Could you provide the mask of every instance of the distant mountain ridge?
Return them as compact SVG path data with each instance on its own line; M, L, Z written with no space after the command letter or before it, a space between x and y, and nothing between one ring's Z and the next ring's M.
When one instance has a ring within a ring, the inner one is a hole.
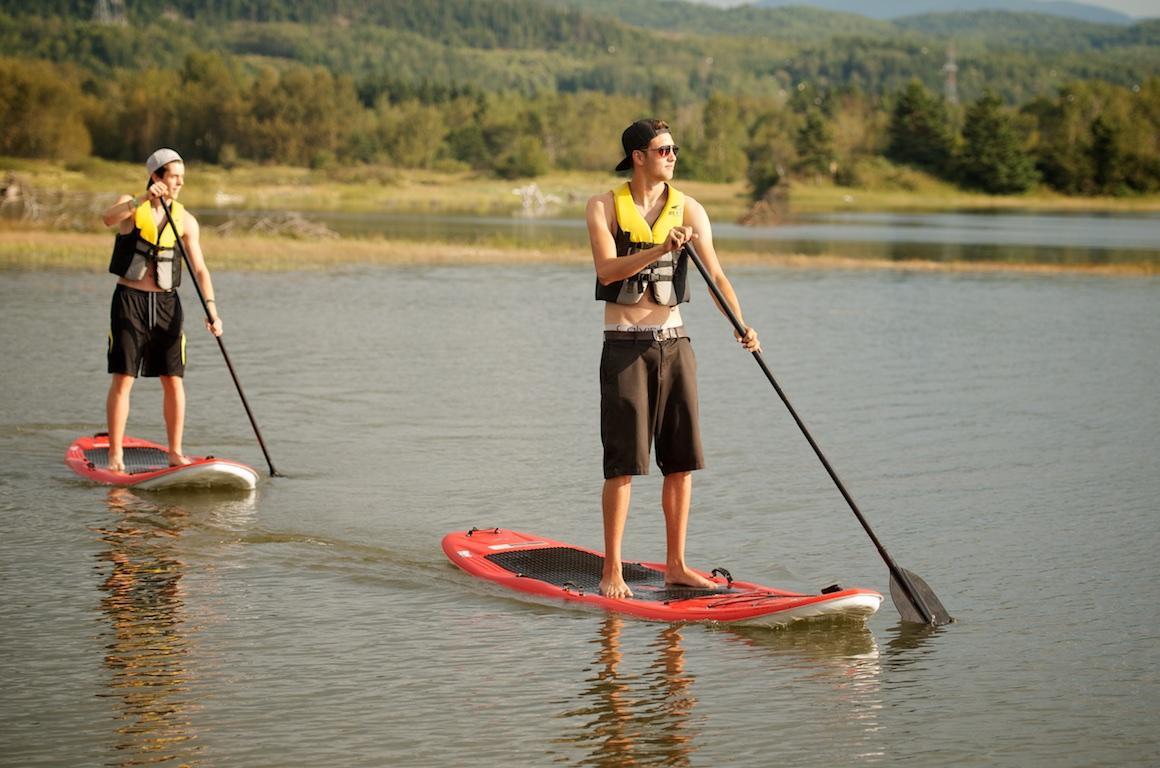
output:
M729 3L730 5L747 4L768 8L791 6L808 6L838 12L856 14L876 19L895 19L908 16L927 14L965 12L984 10L1002 10L1019 13L1036 13L1058 16L1103 24L1130 25L1136 20L1131 16L1098 6L1061 0L880 0L873 2L863 0L757 0L751 3ZM721 3L709 0L709 4L721 6Z

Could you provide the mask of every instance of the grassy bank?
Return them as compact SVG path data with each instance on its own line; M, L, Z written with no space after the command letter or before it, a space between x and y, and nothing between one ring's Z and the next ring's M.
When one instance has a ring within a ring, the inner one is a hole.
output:
M252 236L224 237L208 232L203 243L212 270L317 270L363 265L567 264L587 267L592 257L586 248L554 248L545 250L474 246L451 243L403 241L377 238L329 240ZM1149 264L1078 266L961 262L905 261L851 258L838 255L775 255L731 249L721 257L727 268L741 265L793 269L822 269L966 272L998 272L1040 274L1067 273L1130 277L1160 274L1160 266ZM68 270L106 272L113 237L104 233L73 233L0 228L0 270Z
M521 211L520 188L530 185L532 180L511 181L471 172L452 173L373 166L340 166L317 169L243 164L232 168L190 164L182 200L193 209L225 207L241 210L273 210L512 215ZM934 211L973 210L1129 212L1160 212L1160 196L1125 198L1070 198L1045 190L1018 196L995 197L968 192L911 169L876 163L860 173L861 187L839 187L827 181L791 184L788 215L840 211ZM0 158L0 178L95 211L119 194L137 191L145 185L142 166L91 159L75 163ZM554 216L581 216L587 198L616 184L619 178L612 174L558 173L534 179L537 189L554 200L547 209ZM726 184L680 180L681 188L704 204L716 221L738 221L750 207L747 185L742 181Z
M374 167L312 169L245 165L234 168L190 165L182 200L193 210L224 207L246 210L464 214L510 217L521 211L520 183L467 173L453 174ZM89 160L74 164L0 158L0 177L6 187L14 183L35 202L36 215L12 215L29 207L24 202L8 200L0 221L0 269L57 269L105 271L112 238L99 222L100 213L116 196L144 186L144 172L138 165ZM472 246L448 242L390 240L380 237L329 239L334 233L303 230L297 237L218 232L207 228L202 238L213 269L320 269L342 264L590 263L587 248L535 248L501 245ZM885 168L868 175L865 188L851 189L825 183L793 185L789 214L837 211L919 211L980 210L1160 212L1160 198L1119 199L1065 198L1047 193L1005 198L972 195L908 169ZM1122 275L1156 275L1157 265L1074 266L906 261L848 258L841 254L780 256L732 249L721 255L727 264L757 264L783 267L960 271L1075 272ZM535 180L540 192L551 197L548 215L580 218L588 196L617 182L613 174L558 174ZM736 221L749 209L745 185L682 182L680 187L704 203L716 221Z

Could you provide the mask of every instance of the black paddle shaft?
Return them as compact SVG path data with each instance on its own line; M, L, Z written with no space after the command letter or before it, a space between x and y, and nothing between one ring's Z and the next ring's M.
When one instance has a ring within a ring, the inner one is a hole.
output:
M268 466L271 477L279 475L273 464L260 430L246 397L224 344L220 336L215 335L219 348L253 429ZM168 225L174 230L175 242L189 273L196 292L206 317L212 324L212 316L183 243L182 238L175 226L170 208L163 198L158 198L165 212Z
M882 544L839 477L773 375L760 352L755 350L753 356L843 497L868 535L886 564L891 574L893 584L900 586L902 595L917 610L913 611L900 610L900 614L905 620L915 615L922 623L929 624L949 623L951 619L929 589L924 589L928 600L924 600L919 590L912 581L913 575L898 566ZM692 243L687 241L684 247L714 296L721 310L728 318L739 335L744 336L747 330L742 324L708 271ZM896 590L892 589L892 595L897 600ZM934 603L934 607L928 607L927 601Z

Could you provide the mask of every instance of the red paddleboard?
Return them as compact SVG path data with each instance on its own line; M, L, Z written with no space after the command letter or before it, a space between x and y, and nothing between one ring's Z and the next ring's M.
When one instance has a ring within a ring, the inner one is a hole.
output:
M108 469L108 437L104 432L94 436L77 438L68 448L65 458L66 464L81 476L100 484L127 487L144 490L162 490L180 488L208 488L228 490L247 490L255 488L258 478L257 472L249 466L233 461L211 457L190 457L192 464L173 467L168 465L167 447L146 440L126 436L123 442L124 472L113 472Z
M449 533L441 540L444 552L454 564L473 575L530 595L597 607L650 620L669 622L712 622L780 626L804 619L841 618L863 620L876 612L884 598L879 593L868 589L830 587L820 594L805 594L734 580L720 569L705 575L719 585L715 590L665 585L663 563L625 563L622 572L634 597L611 600L598 593L604 557L599 552L524 533L491 528Z

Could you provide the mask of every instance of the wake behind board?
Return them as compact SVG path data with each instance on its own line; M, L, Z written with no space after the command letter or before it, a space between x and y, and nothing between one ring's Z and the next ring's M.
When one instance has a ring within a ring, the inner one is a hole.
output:
M864 620L878 610L883 595L868 589L828 589L823 593L809 595L730 579L729 575L711 577L720 587L709 589L665 585L663 563L625 563L622 572L634 596L626 599L610 599L598 594L604 556L599 552L519 532L492 528L449 533L442 540L443 551L452 562L470 574L527 594L585 604L650 620L669 622L710 622L778 626L804 619L845 618Z
M94 436L77 438L68 448L65 458L66 464L81 476L100 484L126 487L143 490L157 490L202 488L222 490L249 490L255 488L258 478L257 472L245 464L213 457L192 457L192 464L174 467L168 466L167 447L146 440L125 436L123 443L124 472L113 472L108 469L108 436L101 433Z

